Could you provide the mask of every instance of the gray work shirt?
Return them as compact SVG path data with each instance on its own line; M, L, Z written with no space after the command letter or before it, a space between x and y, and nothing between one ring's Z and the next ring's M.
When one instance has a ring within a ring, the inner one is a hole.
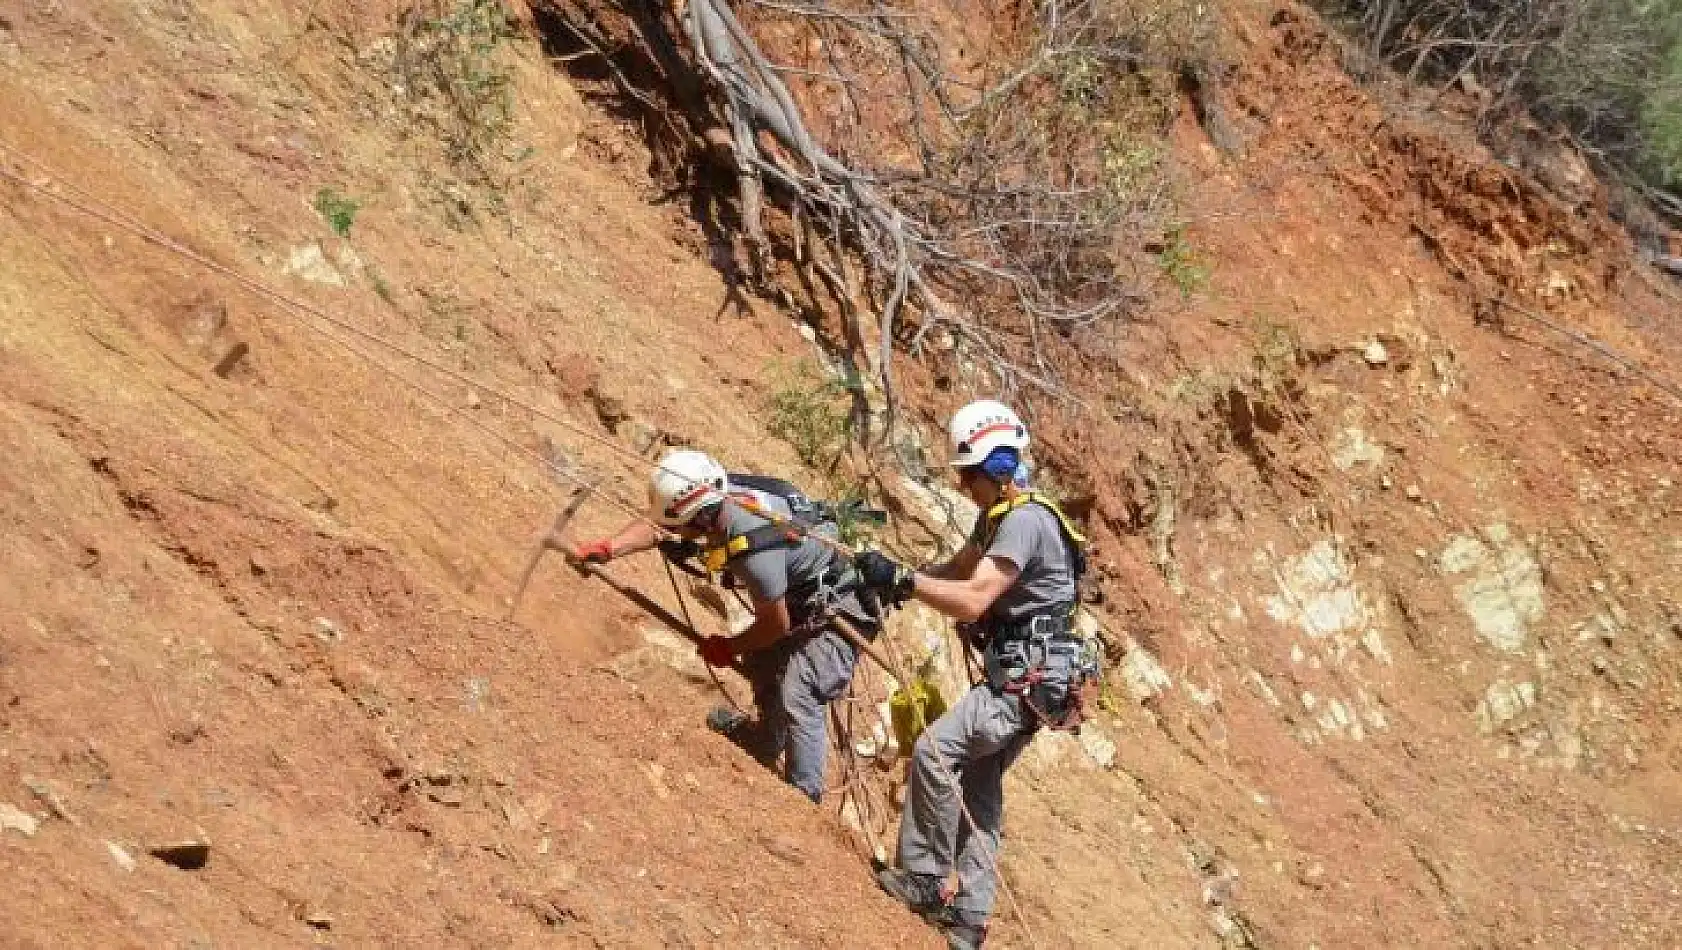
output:
M1004 515L990 544L984 545L987 519L984 512L978 520L968 542L989 557L1001 558L1016 566L1019 572L1017 579L988 609L986 620L1016 623L1041 614L1067 610L1076 600L1076 586L1071 553L1056 515L1042 504L1027 503Z
M827 572L835 573L835 563L839 556L834 549L810 537L804 537L795 545L781 544L731 560L729 570L746 587L755 601L770 601L787 596L791 587L802 593L812 590L812 585ZM722 525L728 537L735 537L772 523L737 504L726 502L722 516ZM785 519L793 516L785 500L776 495L744 489L733 489L731 494L748 496L761 507ZM835 599L834 604L856 622L874 625L874 621L860 604L855 593L849 591ZM797 596L787 601L792 623L799 625L823 610L821 604ZM834 526L824 525L812 530L830 538L835 537Z

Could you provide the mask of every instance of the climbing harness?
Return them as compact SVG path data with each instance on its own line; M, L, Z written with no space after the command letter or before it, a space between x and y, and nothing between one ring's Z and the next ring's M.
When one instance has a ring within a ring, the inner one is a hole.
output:
M1089 645L1074 633L1068 614L1060 611L1034 617L1023 623L995 628L984 654L985 677L990 685L1002 693L1020 697L1034 713L1040 724L1055 731L1077 732L1085 718L1088 704L1095 701L1098 681L1098 666Z
M1089 705L1095 701L1098 690L1098 666L1093 649L1074 630L1074 618L1079 606L1078 596L1066 604L1018 622L987 621L969 626L968 637L984 650L985 677L991 686L1007 694L1022 697L1041 724L1054 730L1078 732ZM1077 588L1087 570L1086 537L1052 498L1036 491L1024 491L998 502L987 510L979 547L988 548L1007 515L1030 504L1039 505L1054 514L1071 561L1071 568Z

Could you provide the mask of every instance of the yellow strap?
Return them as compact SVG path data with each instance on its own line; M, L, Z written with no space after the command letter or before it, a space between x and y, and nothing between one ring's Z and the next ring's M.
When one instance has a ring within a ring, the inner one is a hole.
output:
M1059 521L1064 531L1077 546L1083 548L1089 543L1087 539L1077 528L1057 504L1051 498L1036 491L1028 491L1000 501L988 510L986 540L990 542L1004 516L1028 503L1036 502L1050 509Z
M729 560L749 550L752 543L747 533L729 537L722 545L707 549L703 554L703 560L712 571L720 570ZM773 523L769 527L787 530L780 525Z
M729 557L727 546L719 546L706 549L703 553L702 558L703 564L709 572L716 573L722 570L727 564Z

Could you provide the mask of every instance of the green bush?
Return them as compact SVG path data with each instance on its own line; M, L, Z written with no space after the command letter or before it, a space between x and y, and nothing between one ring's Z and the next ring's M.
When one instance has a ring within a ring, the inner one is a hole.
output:
M492 184L492 169L512 127L514 111L514 82L505 46L516 34L516 23L502 0L420 0L402 19L403 25L396 36L393 67L408 98L411 121L432 127L442 140L451 162L482 184Z
M333 232L341 238L348 238L359 208L359 202L340 194L334 188L326 187L319 190L313 206L329 225Z
M1189 297L1207 287L1210 277L1209 267L1205 259L1188 241L1182 227L1176 226L1169 229L1165 237L1163 248L1157 255L1158 263L1163 273L1178 289L1183 297Z
M1682 186L1682 43L1673 43L1662 73L1643 103L1642 122L1646 143L1643 172L1650 181L1662 188L1675 189Z
M1492 123L1525 109L1546 124L1563 128L1609 164L1637 170L1655 185L1670 186L1682 179L1682 4L1674 0L1527 0L1523 5L1504 0L1322 0L1365 37L1371 51L1410 77L1446 83L1469 75L1492 94L1482 117Z
M773 364L768 374L773 382L764 404L768 432L792 445L799 459L811 468L827 472L833 467L844 449L851 429L847 386L809 361L803 360L791 365Z

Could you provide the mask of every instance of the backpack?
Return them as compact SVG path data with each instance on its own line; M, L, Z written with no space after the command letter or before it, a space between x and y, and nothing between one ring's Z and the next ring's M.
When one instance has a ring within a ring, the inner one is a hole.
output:
M791 482L773 476L731 473L727 477L731 489L743 488L781 498L789 507L793 519L805 528L813 528L827 524L834 524L837 520L837 509L828 502L813 500Z

